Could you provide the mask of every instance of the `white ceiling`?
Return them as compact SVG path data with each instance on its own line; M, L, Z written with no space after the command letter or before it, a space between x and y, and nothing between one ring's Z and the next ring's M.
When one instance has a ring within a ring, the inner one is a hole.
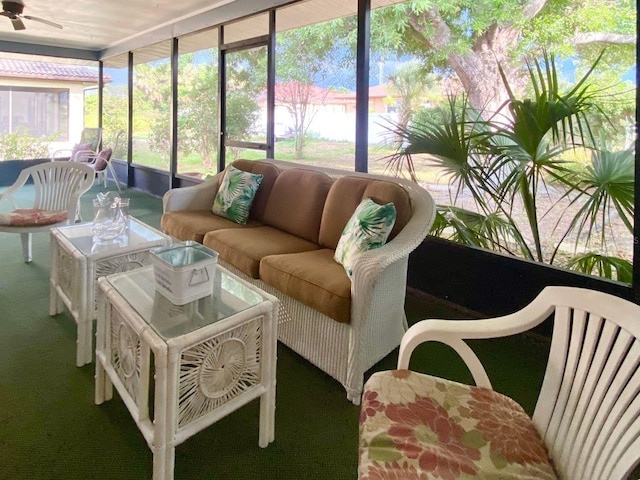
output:
M285 30L338 17L356 14L358 0L118 0L17 0L25 3L23 15L41 18L62 25L63 30L34 20L24 19L25 30L14 31L10 18L0 17L0 52L37 54L45 56L72 57L89 61L113 57L123 53L228 22L279 6L277 17L277 31ZM229 26L226 30L225 41L229 42L235 29L241 37L247 38L245 30L261 35L268 33L267 22L258 16ZM372 9L378 8L407 0L371 0Z
M250 2L237 0L24 0L25 5L23 15L42 18L63 25L62 30L34 20L24 19L25 30L15 31L9 18L0 17L0 41L13 42L95 51L102 51L131 43L146 37L153 38L155 32L175 28L175 24L193 24L195 30L199 26L199 22L190 19L207 16L209 24L215 23L210 20L215 18L214 11L224 6L232 8L230 4L251 4L255 11L269 7L276 2L269 0L254 0Z

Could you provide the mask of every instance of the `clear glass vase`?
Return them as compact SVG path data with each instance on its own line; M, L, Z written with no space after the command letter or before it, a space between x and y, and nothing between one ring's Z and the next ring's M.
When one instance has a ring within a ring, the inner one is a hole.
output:
M112 198L107 194L98 194L98 198L93 200L94 217L93 221L92 230L94 241L99 242L104 242L114 240L122 235L126 232L128 224L128 215L129 199L121 199L118 197Z

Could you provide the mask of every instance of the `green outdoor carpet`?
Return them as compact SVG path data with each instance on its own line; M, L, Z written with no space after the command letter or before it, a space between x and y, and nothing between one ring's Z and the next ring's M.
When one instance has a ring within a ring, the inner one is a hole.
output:
M75 363L76 325L67 312L51 318L48 314L49 283L49 234L41 233L34 236L33 263L25 264L22 259L19 235L0 233L0 480L83 480L150 479L152 475L152 455L126 408L114 390L114 399L98 407L94 403L94 364L76 368ZM258 447L258 400L253 402L191 438L176 448L175 480L276 479L356 479L359 408L348 402L343 386L285 347L279 344L278 355L275 442L264 449ZM533 336L519 336L510 340L487 341L473 345L484 362L496 389L513 397L531 413L544 368L549 343ZM470 375L451 351L436 344L421 347L414 355L411 368L461 381L470 381ZM426 317L460 318L465 314L426 296L410 294L407 299L407 312L410 323ZM131 198L130 214L158 228L161 212L161 200L132 190L124 190L123 196ZM95 185L83 198L84 220L91 220L90 201L103 187ZM397 350L375 366L372 371L393 368L397 358ZM9 207L0 203L0 211Z

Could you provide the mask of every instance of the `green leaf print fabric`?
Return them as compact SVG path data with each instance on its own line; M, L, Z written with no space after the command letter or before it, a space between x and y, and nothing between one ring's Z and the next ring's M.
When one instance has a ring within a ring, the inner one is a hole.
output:
M357 207L344 229L335 251L334 259L343 265L347 274L351 278L355 261L360 254L371 249L378 248L384 245L394 225L396 218L396 209L392 202L382 205L377 204L370 198L366 198Z
M226 171L223 178L222 183L216 195L212 209L212 213L222 216L239 224L246 224L248 219L252 203L263 177L261 174L254 174L237 169L233 166L229 166Z

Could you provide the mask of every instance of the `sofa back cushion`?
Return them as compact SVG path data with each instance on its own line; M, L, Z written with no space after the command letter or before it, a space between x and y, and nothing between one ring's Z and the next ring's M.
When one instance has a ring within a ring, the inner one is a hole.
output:
M260 185L252 203L249 218L254 219L259 221L263 221L266 206L276 179L280 173L279 169L275 166L264 162L240 159L233 162L231 165L238 169L255 174L259 174L263 175Z
M346 224L361 201L366 198L370 198L375 202L381 205L392 202L396 210L396 219L395 224L389 236L389 242L406 225L412 214L412 209L409 195L402 186L392 181L379 180L360 177L345 176L336 180L329 191L322 217L319 238L319 244L326 248L335 249Z
M282 171L274 183L264 214L264 223L307 240L318 243L318 239L321 219L326 198L333 181L328 175L315 171L297 168Z

